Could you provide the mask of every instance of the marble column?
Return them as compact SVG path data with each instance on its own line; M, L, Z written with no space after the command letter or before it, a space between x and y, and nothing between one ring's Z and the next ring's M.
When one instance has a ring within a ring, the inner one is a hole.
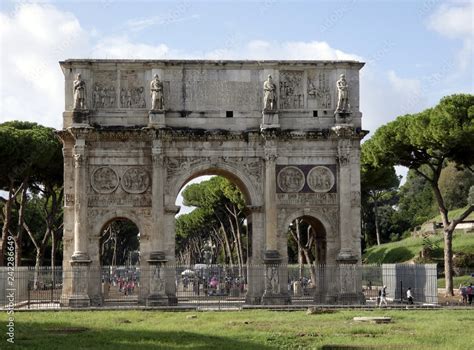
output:
M69 277L65 272L65 278L71 278L72 292L68 299L68 306L75 308L86 307L90 306L90 298L88 292L90 268L90 261L87 249L88 243L87 216L87 183L86 179L87 171L87 165L85 139L77 138L75 144L73 153L74 161L74 189L75 193L74 210L74 252L71 258L71 269Z
M171 252L167 247L167 241L165 235L165 216L164 193L165 179L163 146L160 137L153 140L151 152L153 169L152 178L152 225L150 235L150 242L147 251L142 253L147 256L146 260L148 264L144 269L148 272L143 275L148 277L149 285L149 292L147 297L146 304L151 306L156 305L167 305L175 303L175 289L171 285L171 280L170 275L174 276L171 270L175 268L167 266L169 261L174 262L174 248ZM172 284L174 285L174 279Z
M352 219L351 196L351 145L352 141L348 138L340 138L338 141L338 152L339 174L339 181L338 185L339 197L340 237L340 251L338 255L337 260L342 263L354 263L358 260L353 249L353 241L352 228L353 224Z
M74 252L71 258L74 261L90 261L87 251L88 240L87 223L87 191L86 182L87 166L85 140L83 139L77 139L74 148L74 190L75 194L74 211Z
M262 298L262 304L269 304L278 305L289 304L291 301L288 294L287 282L284 278L285 274L283 270L286 266L282 266L282 258L283 254L279 251L284 247L279 247L278 242L277 208L276 187L276 166L277 152L276 141L272 139L273 135L266 135L265 156L265 185L264 189L265 211L265 235L266 239L264 257L263 255L265 288Z
M265 209L265 232L266 242L265 247L267 251L277 251L278 248L277 243L277 217L276 194L276 157L277 159L276 148L265 148L265 185L264 189Z

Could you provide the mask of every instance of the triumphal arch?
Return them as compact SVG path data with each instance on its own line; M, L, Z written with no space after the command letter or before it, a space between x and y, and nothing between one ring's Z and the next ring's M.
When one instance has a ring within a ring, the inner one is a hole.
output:
M64 268L71 268L70 278L64 280L63 295L71 306L101 304L99 242L101 230L113 219L126 218L134 222L140 230L140 267L142 271L139 302L148 305L172 304L176 302L175 272L165 267L175 264L175 216L179 209L175 204L178 193L190 179L206 174L222 175L234 182L245 194L252 250L248 265L261 267L248 273L247 303L280 304L288 303L287 238L288 227L294 219L304 217L324 231L324 263L337 268L320 276L320 289L314 299L323 302L336 302L343 297L358 301L357 276L336 267L360 264L360 142L366 133L361 128L361 113L359 109L359 72L364 63L352 61L220 61L198 60L106 60L72 59L59 62L65 77L65 98L64 127L58 134L64 145L65 184L64 223Z

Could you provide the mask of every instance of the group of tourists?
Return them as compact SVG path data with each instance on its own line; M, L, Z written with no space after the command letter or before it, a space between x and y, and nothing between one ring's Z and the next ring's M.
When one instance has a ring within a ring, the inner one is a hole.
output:
M460 285L459 289L459 293L461 297L461 300L462 304L466 305L467 304L472 305L472 302L474 294L474 287L471 282L469 285L470 286L466 286Z

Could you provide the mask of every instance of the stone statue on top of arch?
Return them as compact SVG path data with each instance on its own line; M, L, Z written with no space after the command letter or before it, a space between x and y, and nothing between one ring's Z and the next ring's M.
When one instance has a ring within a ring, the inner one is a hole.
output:
M264 113L275 113L277 109L277 104L276 87L275 83L274 83L271 75L268 75L268 77L266 81L265 81L263 85L264 95Z
M336 84L338 91L338 101L336 111L336 113L344 114L348 114L351 112L349 111L350 107L348 102L349 100L349 86L346 79L344 74L341 74L339 79L336 83Z
M81 74L77 74L75 79L73 83L73 109L76 110L85 110L86 108L86 102L85 104L86 96L86 86L85 81L81 79Z
M151 105L151 110L154 111L160 111L164 110L163 88L163 84L160 80L158 74L154 74L154 78L150 83Z

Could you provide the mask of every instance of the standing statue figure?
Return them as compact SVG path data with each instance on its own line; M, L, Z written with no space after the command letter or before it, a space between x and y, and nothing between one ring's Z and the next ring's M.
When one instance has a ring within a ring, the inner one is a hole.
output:
M85 99L86 97L86 86L85 82L81 79L81 74L77 74L76 79L73 83L73 94L74 98L73 109L77 110L78 109L86 109Z
M348 87L349 87L344 74L340 74L340 78L337 82L338 96L338 102L336 112L347 112L349 108L348 107Z
M264 111L269 111L271 112L276 111L276 86L273 82L272 77L271 75L268 75L268 79L264 82L263 86L264 94Z
M162 110L164 109L163 96L163 84L160 80L158 74L155 74L153 79L150 84L151 98L152 101L151 110Z

